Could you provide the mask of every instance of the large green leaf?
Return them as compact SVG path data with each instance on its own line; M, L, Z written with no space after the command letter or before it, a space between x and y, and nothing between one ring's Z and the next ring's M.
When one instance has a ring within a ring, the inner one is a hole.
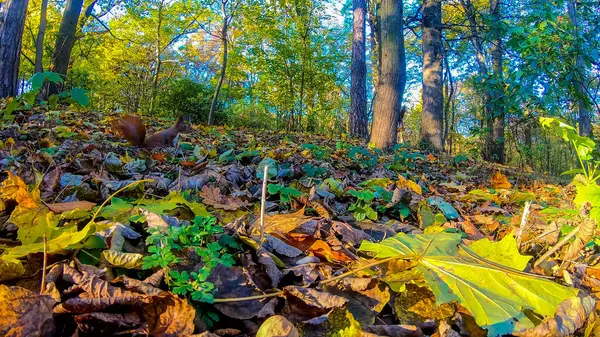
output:
M106 230L110 226L105 226L90 222L80 231L76 231L76 227L71 227L72 230L65 229L58 237L47 241L47 253L51 254L60 252L66 249L74 249L82 246L86 238L100 230ZM44 242L36 243L18 246L6 249L0 257L3 261L9 261L26 256L31 253L38 253L44 251Z
M493 242L486 238L477 241L466 248L469 249L479 256L486 259L521 271L525 269L529 261L533 257L520 254L517 248L517 243L514 235L511 233L504 236L503 240Z
M411 258L418 262L416 269L423 275L427 283L434 293L438 305L456 300L472 314L480 326L488 330L488 336L495 336L533 327L534 323L524 314L526 309L545 316L553 315L556 308L563 300L577 295L578 290L566 287L545 279L513 269L501 266L477 256L474 252L467 254L461 254L458 247L460 243L460 234L443 233L411 235L401 233L380 243L363 242L359 250L375 253L377 258ZM492 243L483 243L479 245L488 245Z

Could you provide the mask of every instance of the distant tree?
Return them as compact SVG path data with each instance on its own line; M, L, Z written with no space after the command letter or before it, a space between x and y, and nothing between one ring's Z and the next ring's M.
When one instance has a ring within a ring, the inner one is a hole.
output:
M491 90L490 111L490 115L486 118L491 119L491 136L487 138L487 158L494 162L503 164L506 162L504 133L505 123L505 102L503 64L503 54L501 30L501 13L500 0L490 0L490 11L492 20L491 27L491 33L492 37L491 50L492 66L493 76L496 84L488 85L494 89Z
M3 4L4 10L4 18L0 17L0 98L15 96L17 95L19 68L20 57L23 33L27 9L29 0L8 0Z
M366 0L353 0L353 22L352 45L351 76L351 88L350 92L351 100L351 104L349 120L350 135L366 138L368 137L367 101L366 100L366 42L365 38L366 22Z
M40 22L36 39L35 44L35 49L36 53L35 60L35 73L43 72L43 56L44 42L45 34L47 26L47 16L48 0L42 0L40 15Z
M422 52L423 56L422 87L422 112L420 136L422 142L424 146L432 148L437 151L443 151L444 146L443 141L443 110L444 104L443 100L442 61L441 18L442 14L441 5L441 0L424 0L422 10L423 10L422 29Z
M52 71L56 72L66 78L72 49L75 43L76 38L75 37L79 18L83 5L83 0L68 0L66 4L56 41L51 66ZM60 89L58 85L50 84L48 91L48 95L57 94Z
M378 13L380 18L381 50L381 76L377 85L373 109L373 120L370 139L370 143L381 149L388 148L395 145L397 141L397 133L398 125L401 120L402 100L406 82L406 65L403 29L403 0L382 0Z
M579 132L581 136L589 136L592 134L591 121L591 113L589 108L588 95L585 88L584 83L587 83L587 72L580 41L581 37L581 26L577 11L576 5L574 0L567 0L567 10L571 23L575 29L576 48L577 54L576 58L577 76L574 81L579 119L578 117Z

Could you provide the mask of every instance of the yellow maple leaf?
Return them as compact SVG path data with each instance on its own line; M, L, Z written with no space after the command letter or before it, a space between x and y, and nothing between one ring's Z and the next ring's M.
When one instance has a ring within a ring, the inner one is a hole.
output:
M413 181L405 178L401 175L399 175L399 178L396 184L397 188L406 188L420 195L422 195L422 189L420 185Z
M497 171L492 175L491 179L491 183L493 188L496 189L510 189L513 185L509 182L507 177L499 171Z
M19 177L7 171L8 175L8 178L4 180L0 189L0 199L5 200L14 200L22 207L32 209L38 207L39 203L34 197L28 190L26 185L23 180Z

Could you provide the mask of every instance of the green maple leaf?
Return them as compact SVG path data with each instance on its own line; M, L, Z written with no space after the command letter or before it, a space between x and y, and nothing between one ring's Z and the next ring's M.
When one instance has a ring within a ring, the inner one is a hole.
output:
M529 256L521 255L518 250L516 240L512 232L505 236L501 241L493 242L488 239L479 240L467 247L469 249L479 256L490 261L495 262L504 266L510 267L521 271L525 269L529 261L533 257Z
M395 258L402 258L414 260L418 262L416 267L436 296L437 305L453 301L457 301L468 310L482 328L488 329L488 336L502 335L533 327L534 323L525 314L526 309L545 316L554 315L557 306L564 300L577 295L578 290L566 287L551 281L513 269L501 266L477 256L474 252L462 255L458 248L461 241L460 234L441 232L442 233L410 235L401 233L380 243L363 242L359 250L375 253L378 259ZM494 249L494 247L486 247L489 243L483 243L475 250L484 251Z

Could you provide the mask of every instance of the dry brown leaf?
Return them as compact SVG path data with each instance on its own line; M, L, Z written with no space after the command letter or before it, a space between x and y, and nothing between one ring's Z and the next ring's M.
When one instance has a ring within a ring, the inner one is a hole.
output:
M425 337L424 333L422 332L420 328L413 325L368 325L363 327L365 332L373 333L379 336L398 337Z
M44 295L39 295L21 287L8 287L0 284L0 336L28 337L36 337L53 336L55 331L55 326L52 311L55 301L50 296Z
M152 302L145 305L143 309L145 318L147 322L149 335L157 337L175 337L191 335L194 331L195 326L193 322L195 315L195 309L184 299L182 299L171 293L165 292L156 296L152 296Z
M491 184L494 189L510 189L513 185L509 182L507 177L499 171L497 171L492 175L491 180Z
M101 335L110 335L125 330L138 328L142 322L140 317L135 312L127 313L113 313L95 312L93 313L87 313L74 316L74 319L77 324L79 330L87 334L100 336Z
M231 211L237 210L242 207L247 207L251 206L251 204L238 198L225 196L226 195L221 194L221 189L218 187L214 187L204 186L201 191L200 195L203 199L203 203L207 205L213 206L215 208Z
M535 327L522 332L514 333L514 335L522 337L564 337L573 335L578 329L582 328L595 308L595 300L590 296L585 297L572 297L562 302L557 308L554 317L546 317L541 323Z
M292 286L287 286L283 288L286 299L286 305L283 310L283 315L293 322L299 322L323 315L335 308L340 308L344 306L348 300L342 297L319 291L315 289Z
M271 216L265 214L265 233L275 233L283 236L301 226L313 221L315 226L318 221L316 218L304 215L304 208L303 208L297 212L286 214L279 214ZM253 230L256 234L260 232L260 219L257 219L253 226Z
M212 271L208 281L214 284L216 288L214 294L215 298L234 298L261 295L263 294L254 283L246 270L241 267L226 267L222 265L218 265ZM250 319L256 316L264 306L267 301L253 300L248 301L221 303L216 303L215 307L225 315L237 319Z
M85 201L76 201L72 202L58 203L48 204L45 205L53 212L58 214L74 210L86 211L91 209L97 205L91 202Z

